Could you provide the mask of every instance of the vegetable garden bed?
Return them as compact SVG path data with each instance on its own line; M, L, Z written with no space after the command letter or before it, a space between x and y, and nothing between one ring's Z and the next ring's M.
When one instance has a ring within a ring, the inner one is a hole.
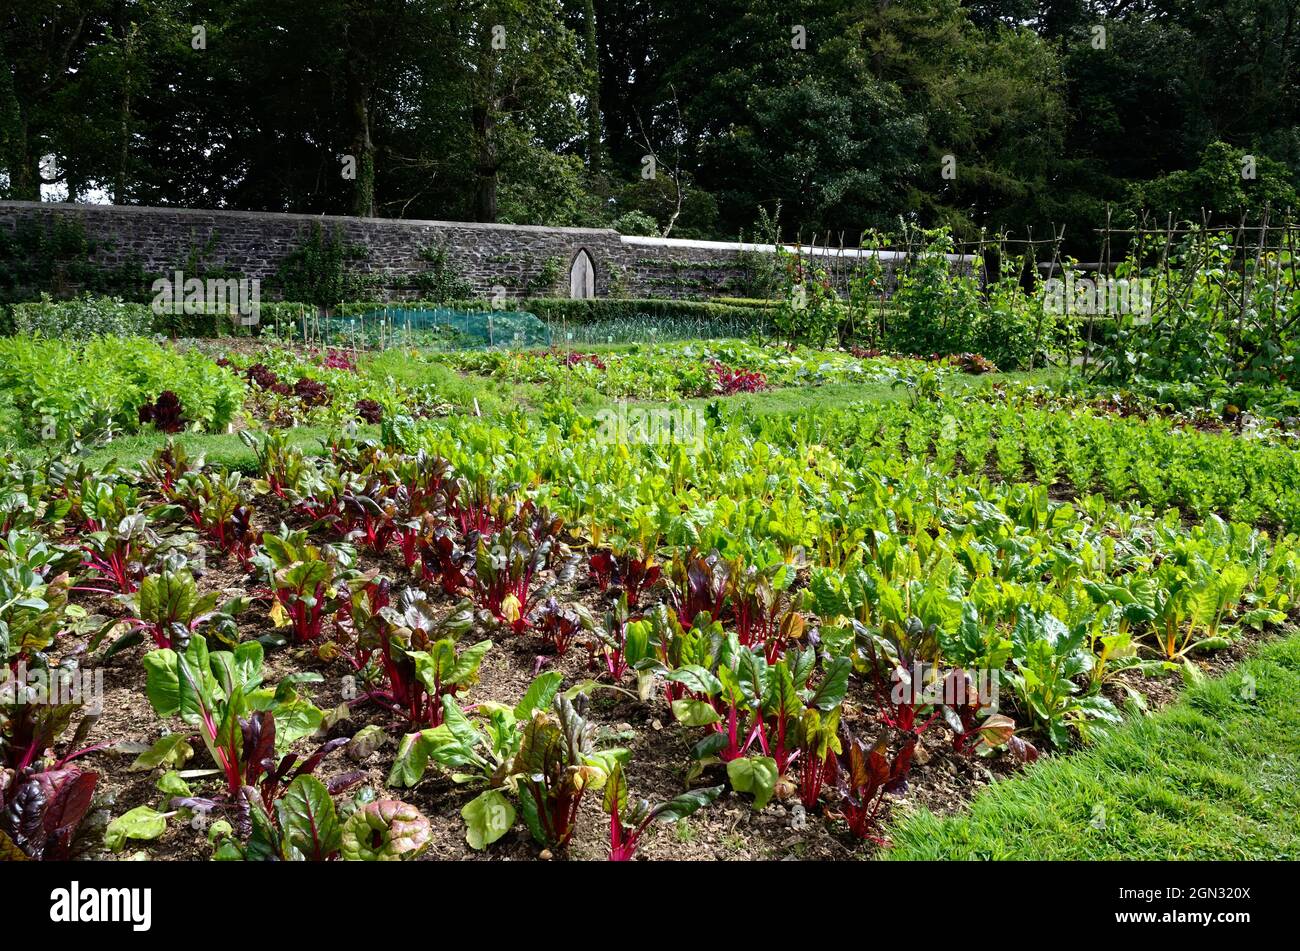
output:
M1274 531L1294 525L1300 474L1285 430L1207 432L1193 420L1124 418L1092 400L955 386L956 368L849 353L782 352L714 343L465 357L227 350L211 368L245 393L246 474L203 462L169 441L137 467L91 469L72 458L10 460L0 481L0 616L6 667L103 674L104 712L80 731L77 708L6 703L0 733L7 803L46 788L41 828L0 824L8 853L225 859L414 857L467 858L839 858L872 856L889 844L891 815L957 813L988 784L1106 737L1224 664L1290 618L1300 575L1294 537ZM707 397L695 439L603 427L599 411L620 400ZM889 401L764 414L729 393L860 380L888 387ZM321 427L319 455L287 436L303 423Z

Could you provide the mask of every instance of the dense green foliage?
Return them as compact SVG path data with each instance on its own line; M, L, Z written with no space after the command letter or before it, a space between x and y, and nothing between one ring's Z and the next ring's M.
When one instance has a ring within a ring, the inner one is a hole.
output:
M13 305L11 310L14 333L80 340L101 336L130 337L149 332L158 323L147 306L114 298L85 296L69 301L56 301L44 294L40 301Z
M1300 315L1300 283L1296 271L1296 251L1289 240L1267 246L1240 233L1194 231L1176 243L1136 248L1116 271L1121 280L1149 282L1150 307L1118 312L1101 327L1084 327L1081 335L1094 343L1084 377L1140 390L1176 406L1234 407L1277 416L1293 416L1300 412L1292 369L1300 352L1297 319Z
M779 387L817 386L828 383L892 384L925 365L916 360L861 359L845 353L798 348L788 351L734 341L713 343L690 342L659 345L640 345L591 353L561 350L541 351L465 351L430 355L427 359L461 370L515 383L537 384L555 399L580 401L585 391L613 399L672 400L761 391Z
M938 470L993 475L1012 482L1027 478L1044 485L1065 487L1081 497L1099 491L1116 500L1134 499L1160 510L1173 506L1200 520L1214 513L1236 521L1300 530L1300 459L1289 438L1263 430L1252 438L1197 428L1213 420L1159 416L1148 406L1148 415L1118 416L1102 404L1079 399L1057 400L1029 389L994 401L981 396L941 400L916 408L901 406L863 407L855 416L851 438L879 447L929 455Z
M0 431L6 440L21 445L45 445L53 451L72 442L91 442L133 431L142 426L140 409L169 391L179 397L186 425L209 432L222 432L232 423L243 404L244 388L240 380L199 353L182 354L144 338L103 336L82 343L17 336L0 339Z
M638 0L457 0L453 3L265 0L218 0L196 14L180 1L32 0L6 13L0 39L0 161L8 197L35 199L44 182L74 199L102 190L116 202L581 225L620 223L629 231L727 239L752 228L760 206L781 206L786 237L893 227L900 215L971 238L981 229L1066 226L1067 247L1084 261L1097 253L1092 234L1108 202L1199 219L1203 206L1235 221L1239 209L1294 203L1300 152L1294 0L1165 3L914 0L884 4L797 0L726 0L682 6ZM1241 178L1240 158L1255 158L1256 178ZM955 177L942 175L945 155L955 160ZM642 177L651 154L657 174Z

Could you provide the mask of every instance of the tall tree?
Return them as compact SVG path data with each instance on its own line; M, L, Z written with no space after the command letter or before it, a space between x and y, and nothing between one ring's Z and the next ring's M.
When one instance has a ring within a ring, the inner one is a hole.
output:
M509 141L518 156L536 150L553 151L573 145L581 127L574 101L589 88L575 34L565 25L563 8L557 0L453 0L448 4L449 28L442 47L452 74L461 78L474 150L475 185L473 206L476 220L494 222L498 214L498 188L504 160L503 145Z
M9 193L15 199L39 201L41 186L63 179L46 163L42 169L42 158L56 148L64 118L54 106L60 91L73 82L82 59L97 30L104 7L102 0L33 0L29 3L13 4L0 16L0 59L6 74L0 85L0 150L9 180Z
M588 170L593 179L598 179L602 172L602 146L600 96L600 54L597 19L594 0L584 0L584 51L588 75L588 86L586 106Z

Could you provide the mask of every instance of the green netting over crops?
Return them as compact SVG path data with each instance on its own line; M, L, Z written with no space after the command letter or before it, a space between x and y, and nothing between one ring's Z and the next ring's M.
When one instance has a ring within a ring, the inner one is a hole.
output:
M770 324L762 319L740 319L707 315L658 315L651 313L638 314L573 323L552 318L550 324L553 337L557 344L582 345L598 344L651 343L678 340L696 340L746 338L768 332Z
M385 321L389 332L399 341L416 346L427 346L451 349L473 349L501 346L516 348L545 347L550 345L552 336L545 322L530 312L507 310L470 311L447 308L424 309L393 307L373 311L362 317L367 325Z
M770 332L770 317L763 308L698 305L688 306L678 302L638 301L538 301L534 311L420 304L364 307L347 306L342 313L326 314L319 311L284 313L285 305L275 305L269 321L282 336L292 327L292 336L308 344L384 349L396 346L443 350L501 348L519 349L601 344L650 343L687 339L748 338Z
M400 306L375 309L346 316L306 316L306 337L336 344L383 348L405 346L438 349L476 349L494 347L529 348L550 346L552 336L545 322L532 313L509 310L470 310L450 308L413 308Z

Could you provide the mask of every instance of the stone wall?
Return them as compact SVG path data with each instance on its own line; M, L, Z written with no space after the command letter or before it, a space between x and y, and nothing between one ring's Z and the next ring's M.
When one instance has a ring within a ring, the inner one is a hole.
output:
M274 276L285 257L305 243L318 225L359 250L347 267L369 277L368 290L381 299L421 298L420 281L432 274L431 250L443 247L452 270L470 284L476 296L569 296L569 267L580 250L586 250L594 265L596 296L697 298L745 295L754 257L772 253L772 246L627 237L606 229L578 229L512 225L60 203L0 202L0 230L14 231L25 221L49 229L57 219L77 221L93 245L92 264L108 269L136 263L150 276L167 275L195 260L200 277L214 272L262 280L264 298L274 298ZM842 287L858 262L854 252L821 252L837 284Z
M632 297L701 298L715 296L751 296L750 285L757 271L767 264L764 260L775 251L772 245L622 236L607 267L610 283L625 286ZM886 289L893 287L895 265L906 255L888 251L876 253L851 249L820 247L796 249L787 245L786 251L800 254L825 271L834 286L843 294L847 292L850 279L873 258L880 259Z

